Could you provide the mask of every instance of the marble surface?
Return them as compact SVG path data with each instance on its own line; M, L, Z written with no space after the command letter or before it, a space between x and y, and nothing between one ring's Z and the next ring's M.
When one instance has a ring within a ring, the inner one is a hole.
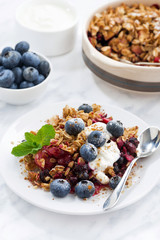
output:
M110 239L117 240L122 239L127 240L134 239L139 240L147 239L158 240L160 235L160 183L143 199L131 206L119 211L97 216L70 216L51 213L33 206L21 199L7 187L2 177L0 175L0 240L31 240L36 239L41 240L48 239L61 240L74 239L78 240L83 239L93 239L97 240ZM96 77L88 70L83 61L81 54L81 29L84 18L90 9L98 6L99 0L70 0L75 6L79 15L79 24L76 45L72 52L62 56L51 58L53 64L54 72L54 79L49 83L48 90L41 97L34 102L30 104L22 106L13 106L0 101L0 134L1 138L12 122L25 113L41 105L51 102L66 101L72 99L79 99L83 102L90 101L96 102L97 100L117 106L127 110L137 115L149 124L160 127L160 113L159 109L160 103L160 93L151 94L131 92L114 87ZM14 43L14 12L18 4L23 0L0 0L0 16L1 22L0 29L1 35L0 42L0 46L2 46ZM101 0L101 4L107 1ZM2 157L0 161L6 161Z

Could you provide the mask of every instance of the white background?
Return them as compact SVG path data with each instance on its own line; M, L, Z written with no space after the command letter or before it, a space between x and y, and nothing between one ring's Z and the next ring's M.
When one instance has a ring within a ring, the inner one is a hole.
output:
M35 207L24 201L14 194L5 184L5 183L0 175L0 240L31 240L36 239L41 240L48 239L61 240L74 239L78 240L85 239L107 240L108 239L117 240L122 239L127 240L134 239L138 240L149 239L156 240L160 239L160 183L143 199L137 203L125 209L116 212L98 216L68 216L51 213ZM73 98L79 99L83 102L89 100L94 102L98 99L100 101L121 107L137 115L151 125L155 125L160 127L160 93L150 94L129 92L112 86L95 77L87 68L82 60L81 51L81 28L85 17L90 10L95 7L108 1L102 0L69 0L76 6L79 17L79 25L77 33L77 39L75 48L71 53L51 59L53 64L54 72L54 79L49 84L48 91L36 101L28 105L22 106L13 106L0 102L0 136L2 136L13 121L25 113L45 103L69 100ZM23 0L0 0L0 46L14 45L14 15L16 7ZM154 172L152 172L150 177L154 177ZM1 162L6 160L0 157Z

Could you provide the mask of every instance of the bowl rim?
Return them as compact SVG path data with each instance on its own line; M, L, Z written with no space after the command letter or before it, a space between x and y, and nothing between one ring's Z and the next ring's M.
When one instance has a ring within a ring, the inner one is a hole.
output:
M140 66L129 64L115 60L106 56L101 53L91 44L87 35L88 27L91 20L96 13L100 13L101 12L113 4L115 5L113 6L117 6L124 2L124 0L113 0L109 2L102 5L97 8L93 8L95 9L91 11L85 20L85 23L83 24L82 33L82 37L85 42L87 45L88 49L90 49L90 52L93 57L101 63L116 67L120 69L128 68L133 69L139 69L147 71L154 70L160 71L160 67L152 66ZM142 1L136 0L125 0L125 4L130 5L134 3L138 3L149 4L148 2L152 3L150 2L153 0L140 0ZM160 0L158 0L157 1L160 5ZM82 47L83 49L83 44Z
M40 83L36 85L35 85L32 87L20 89L15 89L0 87L0 91L9 92L24 92L32 90L38 88L38 87L43 85L47 83L45 82L48 82L49 79L52 75L53 69L51 61L46 57L42 54L41 54L38 52L36 52L31 49L29 52L32 52L36 54L42 59L43 59L43 60L48 62L50 67L50 71L47 77Z
M24 0L16 9L15 15L15 19L17 23L18 24L25 29L26 29L33 32L37 33L46 34L51 34L64 32L71 29L72 28L77 25L78 21L78 16L76 8L71 3L66 0L52 0L54 4L54 2L59 2L64 4L69 8L72 10L73 14L73 20L72 24L67 27L66 28L54 31L54 30L49 31L45 31L41 30L43 31L37 29L33 29L27 26L20 21L18 17L19 11L24 7L31 2L38 1L36 0ZM45 3L45 0L44 1Z

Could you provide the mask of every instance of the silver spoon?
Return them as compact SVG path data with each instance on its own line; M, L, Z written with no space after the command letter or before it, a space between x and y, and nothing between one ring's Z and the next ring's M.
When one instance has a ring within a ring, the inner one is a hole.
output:
M120 63L121 62L134 65L138 65L151 66L160 66L160 63L152 62L136 62L134 63L130 61L124 59L120 59Z
M103 206L103 209L106 210L111 208L115 206L119 199L122 191L123 191L124 187L132 168L136 161L140 158L142 158L150 156L158 147L160 143L160 131L158 128L154 127L149 127L151 128L147 128L144 132L143 131L139 137L139 140L138 155L130 164L126 170L121 180L110 196L108 197Z

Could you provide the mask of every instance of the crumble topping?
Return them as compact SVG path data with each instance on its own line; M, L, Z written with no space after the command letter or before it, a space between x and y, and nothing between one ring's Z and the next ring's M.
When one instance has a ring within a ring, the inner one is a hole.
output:
M123 3L121 5L114 8L113 7L109 7L100 13L96 13L92 19L89 25L88 32L88 36L89 40L94 47L100 52L104 55L118 61L122 59L130 61L134 63L137 62L160 62L160 6L157 4L153 4L152 6L148 6L141 4L134 4L129 6Z

